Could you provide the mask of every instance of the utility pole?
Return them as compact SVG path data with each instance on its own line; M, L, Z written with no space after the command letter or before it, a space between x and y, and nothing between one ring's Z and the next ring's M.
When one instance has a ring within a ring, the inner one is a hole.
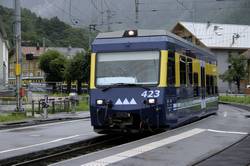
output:
M89 42L88 40L89 46L89 50L91 50L91 44L92 40L91 36L92 34L91 33L95 31L96 31L96 26L98 25L94 24L90 24L89 27Z
M111 22L112 14L110 9L108 9L107 12L107 31L110 32L111 30Z
M139 0L135 0L135 13L136 21L135 19L136 25L139 21Z
M20 92L22 84L22 61L21 44L21 11L20 0L15 0L15 37L16 61L15 71L16 77L16 96L16 111L21 111L23 110L22 105L22 98Z

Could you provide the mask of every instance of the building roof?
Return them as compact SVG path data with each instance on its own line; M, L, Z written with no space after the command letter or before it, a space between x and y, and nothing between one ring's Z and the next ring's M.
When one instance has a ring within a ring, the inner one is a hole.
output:
M249 49L242 54L242 55L246 57L248 59L250 59L250 49Z
M188 31L193 35L203 44L207 47L210 48L221 48L226 49L224 48L233 49L246 49L250 48L250 26L248 25L225 24L209 23L184 22L178 22L176 26L174 27L172 31L179 25L186 29Z
M40 48L34 47L22 46L22 52L23 54L27 54L31 53L35 56L39 56L45 52L49 50L56 50L66 56L74 56L76 53L80 52L84 52L86 51L82 48L76 48L60 47L46 47L45 49L42 47L38 47Z
M80 48L68 47L49 47L45 49L47 50L45 51L50 50L56 50L63 54L63 55L68 56L73 56L77 53L81 52L85 52L84 48Z
M26 55L26 54L30 54L31 53L35 56L41 56L39 55L43 54L45 49L42 47L39 48L39 49L36 47L30 47L22 46L22 53Z

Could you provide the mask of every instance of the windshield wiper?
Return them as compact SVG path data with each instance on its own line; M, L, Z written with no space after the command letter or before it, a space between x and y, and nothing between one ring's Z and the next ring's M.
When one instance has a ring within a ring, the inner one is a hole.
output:
M128 83L113 83L115 84L111 84L111 86L109 86L103 89L102 91L106 91L113 87L125 86L134 87L140 87L146 90L151 90L149 88L144 86L140 84Z

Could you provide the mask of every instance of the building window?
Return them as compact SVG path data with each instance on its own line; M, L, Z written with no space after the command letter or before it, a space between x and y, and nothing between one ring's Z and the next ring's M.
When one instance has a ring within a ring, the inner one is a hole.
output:
M184 38L184 39L190 42L192 42L192 36L187 36L182 38Z
M28 76L28 73L27 72L23 72L23 76L26 77Z

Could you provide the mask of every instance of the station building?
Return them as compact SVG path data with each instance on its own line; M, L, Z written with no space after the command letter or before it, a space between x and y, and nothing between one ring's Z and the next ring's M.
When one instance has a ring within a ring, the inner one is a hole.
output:
M61 53L66 57L68 58L72 58L77 52L84 52L86 51L82 48L61 47L32 47L22 46L22 60L23 58L22 65L22 76L23 84L34 83L41 83L45 82L45 74L39 67L39 57L44 53L49 50L55 50ZM14 81L16 80L15 75L15 58L14 56L10 56L9 61L9 83L13 85L17 82Z
M222 24L212 23L208 22L208 23L184 22L179 22L170 30L175 34L189 41L198 46L208 49L216 55L218 63L218 74L220 75L224 73L229 67L228 60L229 56L236 54L242 54L247 55L250 51L248 51L250 47L250 26L246 25ZM220 78L218 81L218 88L220 93L229 92L237 92L236 87L233 83L231 86L228 82L223 82ZM250 84L250 56L245 56L248 64L248 74L249 78L245 80L242 80L241 85L241 90L244 91L246 86Z
M1 20L1 17L0 19L0 86L3 86L8 84L8 53L9 55L8 50L9 48L7 39L7 35L4 29L3 24Z

